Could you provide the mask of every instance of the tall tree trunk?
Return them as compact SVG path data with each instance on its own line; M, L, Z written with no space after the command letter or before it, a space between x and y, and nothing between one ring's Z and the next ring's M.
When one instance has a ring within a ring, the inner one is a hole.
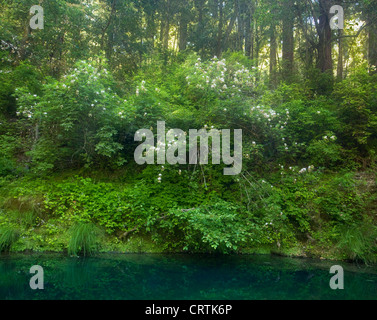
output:
M204 18L203 20L204 12L205 0L195 0L195 6L198 12L198 27L196 33L197 31L197 38L201 40L198 43L198 48L200 53L203 54L205 44L204 43L205 40L203 39L204 27Z
M292 11L294 3L293 0L286 0L284 4L285 4L283 19L283 25L282 38L283 42L282 51L282 73L284 81L290 81L293 74L294 62L294 16Z
M145 13L146 25L147 23L146 36L147 40L150 44L150 48L154 48L154 42L155 42L154 38L157 31L156 25L155 21L156 21L155 15L155 11L153 9L149 8L147 9Z
M216 0L218 6L219 14L218 32L217 37L217 42L216 55L219 56L221 55L222 50L223 32L223 8L221 0L220 1Z
M318 68L323 72L329 72L333 70L332 53L332 31L330 27L330 21L329 14L331 5L330 0L319 0L320 9L320 13L318 27L319 44L318 45Z
M344 64L343 59L343 40L342 38L343 30L339 29L338 32L339 37L338 44L338 55L337 74L337 80L340 81L343 79Z
M368 61L371 72L372 73L377 73L377 13L372 12L374 13L369 15L368 21L369 25L368 30Z
M234 25L237 19L237 11L234 12L228 25L225 31L225 34L223 34L223 28L224 20L223 16L224 16L223 12L222 1L220 0L220 16L218 32L217 51L216 49L217 54L215 54L219 57L221 57L223 51L226 49L227 43L229 39L230 34L234 27Z
M187 46L188 30L188 25L189 19L187 10L186 9L188 8L184 8L181 12L180 18L179 35L179 51L183 51L186 50Z
M165 22L163 18L162 18L160 22L160 43L163 43L164 37L165 26Z
M260 37L258 33L258 26L256 26L255 33L255 44L254 57L253 57L255 62L255 66L258 70L259 66L259 57L261 42ZM259 78L260 72L257 72L256 80L259 81Z
M277 84L277 72L276 74L277 66L277 49L276 34L276 30L275 25L271 25L270 28L270 84L272 88L275 88Z
M222 42L222 46L221 51L219 56L221 56L223 50L227 49L226 48L227 43L232 30L233 30L235 22L236 22L237 16L237 12L233 12L235 13L233 14L226 30L223 41Z
M257 35L257 26L255 17L253 17L252 26L252 31L251 48L251 58L254 62L255 60L255 51ZM256 62L256 66L258 66L257 61ZM257 56L257 58L256 61L258 58Z
M238 22L237 51L243 51L244 47L245 33L245 23L246 5L245 0L238 0L237 2L236 0L237 6L237 18Z
M252 45L252 8L250 7L253 5L249 2L247 2L246 4L246 8L245 27L245 54L247 57L251 57Z
M163 43L163 47L166 51L169 47L169 42L170 24L170 0L167 0L166 12L165 19L164 30Z
M169 20L170 16L170 0L160 0L161 7L160 8L160 15L161 19L160 24L160 41L164 50L167 50L169 46L169 42L170 22Z

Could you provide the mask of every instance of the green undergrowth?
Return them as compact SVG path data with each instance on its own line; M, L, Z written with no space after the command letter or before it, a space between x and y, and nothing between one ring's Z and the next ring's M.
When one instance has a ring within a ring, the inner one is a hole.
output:
M329 259L355 260L367 263L375 263L377 255L376 246L377 232L375 211L367 209L373 207L375 199L373 188L375 182L373 174L361 178L355 174L323 172L309 173L305 176L287 172L276 172L262 180L249 177L248 182L252 184L253 192L248 191L242 182L226 185L227 191L238 188L244 191L242 200L237 199L235 190L233 196L223 193L220 181L207 182L207 188L190 184L190 177L180 171L181 181L177 180L178 172L163 170L164 183L157 183L154 178L158 172L152 169L146 169L133 181L119 173L116 180L113 175L93 176L73 174L62 177L36 178L25 177L1 182L0 195L0 251L43 251L64 252L71 255L89 255L101 252L158 253L202 253L277 254L295 257L313 257Z

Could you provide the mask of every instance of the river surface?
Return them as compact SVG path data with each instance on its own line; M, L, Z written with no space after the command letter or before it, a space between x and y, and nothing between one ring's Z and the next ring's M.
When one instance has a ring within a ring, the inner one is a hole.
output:
M168 255L146 254L105 254L89 258L77 258L59 254L12 254L8 255L0 255L0 300L154 300L297 300L360 299L377 300L377 268L345 263L262 255L225 256L211 255ZM344 268L344 290L331 290L329 283L334 274L330 274L330 267L337 264ZM44 290L31 290L30 285L31 274L30 269L34 265L43 266Z

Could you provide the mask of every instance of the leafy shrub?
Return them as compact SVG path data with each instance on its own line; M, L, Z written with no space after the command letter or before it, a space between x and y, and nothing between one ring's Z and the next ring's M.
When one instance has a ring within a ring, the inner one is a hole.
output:
M116 191L112 184L108 183L94 183L90 178L81 178L77 177L57 185L55 189L48 193L44 202L47 209L51 210L53 214L59 217L65 222L74 223L80 222L85 223L94 221L105 227L110 234L112 232L123 225L122 213L123 211L122 206L124 203L120 197L121 193Z
M336 137L332 135L332 136L328 135L323 139L311 142L307 149L307 152L312 162L316 167L320 167L333 168L337 166L341 163L343 159L342 154L342 150L341 146L330 140L336 140Z
M192 200L191 193L187 193L188 177L185 173L180 175L178 171L166 168L161 175L163 181L159 184L158 179L160 170L153 167L145 169L143 173L139 174L140 180L128 186L118 185L114 183L96 182L89 178L75 177L58 184L51 190L47 192L44 203L46 208L54 215L60 218L67 223L92 221L104 227L109 234L120 231L139 229L149 221L167 212L172 208L180 206L189 206L202 200L201 196ZM184 178L177 183L178 177Z
M173 232L178 237L179 245L183 245L183 250L198 251L219 251L224 253L234 251L241 245L252 241L252 225L250 222L243 220L239 212L239 207L234 204L218 199L214 199L208 203L194 209L184 210L179 209L171 210L166 218L160 223L159 227L168 232Z
M362 69L360 69L354 74L337 85L334 91L334 97L340 101L340 107L338 112L338 116L342 124L341 137L344 145L350 148L357 148L358 154L354 155L358 158L370 155L374 155L374 150L376 146L377 114L376 104L377 100L377 75L372 76Z
M14 117L16 113L16 100L14 96L15 89L22 86L28 88L29 92L35 93L39 93L40 89L41 79L41 74L37 70L37 69L26 62L21 62L16 68L12 70L2 67L0 74L0 115L3 114Z
M15 176L23 171L22 170L17 160L17 156L22 153L22 143L20 138L13 136L12 131L6 128L4 133L0 129L0 176ZM2 120L0 118L0 127Z

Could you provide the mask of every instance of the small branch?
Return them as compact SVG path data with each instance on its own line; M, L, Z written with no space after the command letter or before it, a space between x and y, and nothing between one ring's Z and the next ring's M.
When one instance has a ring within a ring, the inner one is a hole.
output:
M125 238L131 233L135 232L138 228L139 227L136 227L122 234L119 238L121 239Z
M347 38L357 38L361 33L369 24L370 23L365 23L358 31L355 35L345 35L336 37L331 40L332 41L336 41L340 39Z

